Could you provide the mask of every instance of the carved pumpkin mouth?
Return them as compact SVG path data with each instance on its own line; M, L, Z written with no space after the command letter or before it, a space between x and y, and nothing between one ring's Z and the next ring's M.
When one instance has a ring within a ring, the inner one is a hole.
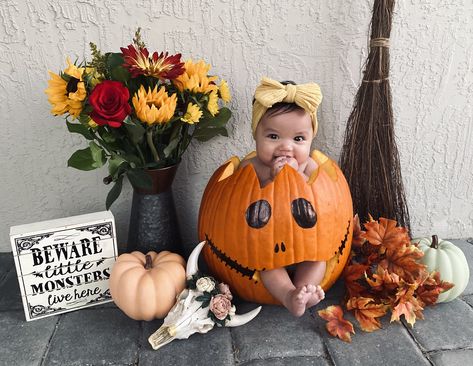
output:
M219 259L227 266L228 266L244 277L248 277L251 280L255 280L255 275L257 272L257 270L246 267L240 264L235 260L227 256L224 252L217 248L210 238L205 234L207 244L208 244L213 254Z

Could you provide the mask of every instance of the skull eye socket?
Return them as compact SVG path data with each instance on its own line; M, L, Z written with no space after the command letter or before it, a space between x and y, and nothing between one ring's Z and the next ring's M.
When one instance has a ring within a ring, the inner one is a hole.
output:
M267 224L271 216L271 207L268 201L264 200L258 200L258 201L251 203L247 209L245 214L246 220L249 226L257 229L261 228Z
M292 201L291 206L291 212L296 222L300 227L305 228L310 228L316 225L317 220L317 216L315 211L311 203L307 200L303 198L299 198Z

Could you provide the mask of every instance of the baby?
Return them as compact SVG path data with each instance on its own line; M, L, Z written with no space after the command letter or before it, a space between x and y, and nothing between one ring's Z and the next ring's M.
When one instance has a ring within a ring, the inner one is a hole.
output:
M286 164L297 170L307 181L317 167L317 163L310 157L311 143L317 130L317 120L316 116L317 108L322 98L319 86L314 83L297 85L289 81L280 83L264 77L256 90L253 105L252 129L256 144L256 156L242 161L241 166L252 164L262 187L270 183ZM325 275L326 263L322 261L305 261L295 265L294 276L292 280L285 267L260 272L263 284L272 295L276 298L295 316L302 316L306 309L319 303L325 296L324 292L319 285Z

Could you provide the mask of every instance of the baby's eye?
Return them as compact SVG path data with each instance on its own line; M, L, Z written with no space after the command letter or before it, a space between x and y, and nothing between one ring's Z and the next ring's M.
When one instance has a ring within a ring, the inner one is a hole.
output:
M278 139L278 135L276 134L269 134L267 137L274 140L277 139Z
M293 138L295 139L294 140L297 142L301 142L305 140L304 136L297 136Z

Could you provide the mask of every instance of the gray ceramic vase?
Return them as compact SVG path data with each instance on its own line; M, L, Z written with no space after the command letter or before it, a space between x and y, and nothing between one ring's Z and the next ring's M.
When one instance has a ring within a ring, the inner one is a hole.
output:
M145 171L151 176L153 183L151 190L145 190L134 187L127 247L127 253L136 250L143 252L167 250L178 254L182 254L182 246L174 201L172 191L172 184L177 170L178 164L170 167Z

